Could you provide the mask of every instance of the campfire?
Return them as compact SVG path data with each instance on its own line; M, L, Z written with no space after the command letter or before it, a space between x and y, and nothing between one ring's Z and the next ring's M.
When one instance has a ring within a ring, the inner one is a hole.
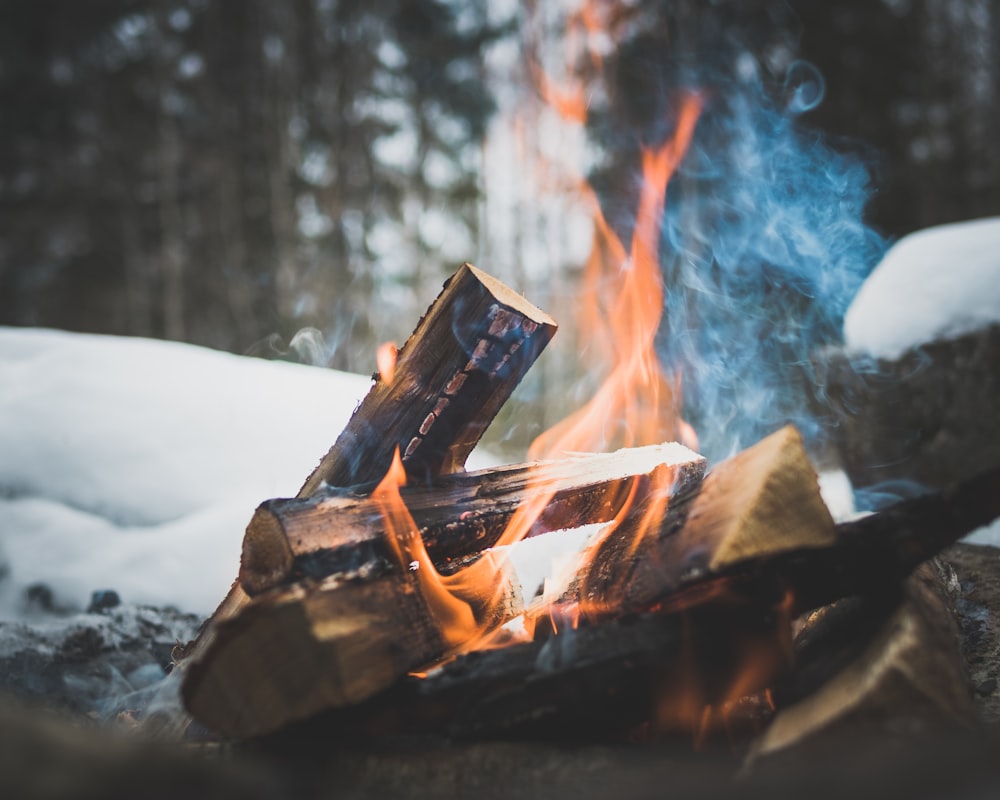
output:
M668 183L691 145L704 100L696 90L680 92L667 140L641 149L642 178L629 245L619 239L589 187L581 190L593 206L594 244L580 293L579 351L604 379L581 408L534 440L523 463L465 473L465 459L554 335L558 323L516 290L468 263L458 268L401 349L380 347L372 389L295 498L266 500L253 514L244 539L238 579L198 639L183 652L183 700L193 718L215 734L242 739L275 734L305 722L354 736L431 735L454 739L544 737L561 741L637 741L684 733L699 747L718 735L749 742L757 754L779 751L840 719L893 704L891 715L927 705L952 725L972 718L949 610L930 558L1000 512L1000 471L995 470L941 493L910 500L870 516L836 524L824 501L802 434L788 424L730 458L711 465L699 452L697 433L681 416L683 380L662 364L656 342L665 303L659 249ZM521 581L513 552L523 541L543 536L570 557L537 591ZM561 93L538 71L540 93L562 114L580 122L585 114L582 95Z
M860 702L909 661L940 658L940 623L946 612L926 567L916 583L906 577L944 547L998 514L1000 471L854 521L835 524L820 494L817 478L798 431L788 426L728 460L711 466L689 446L661 438L665 430L693 445L692 434L676 417L632 417L653 410L676 413L678 384L661 373L652 346L660 301L638 287L625 288L638 308L618 306L609 315L624 327L638 326L643 306L650 311L649 325L609 368L611 379L578 414L541 438L527 463L464 473L463 464L480 436L556 331L556 322L513 290L471 265L460 267L402 348L382 350L373 387L296 498L267 500L256 510L246 531L238 581L185 656L184 701L195 720L226 737L257 737L315 717L329 728L373 735L403 733L465 737L648 738L682 730L701 741L715 732L767 729L758 746L777 749ZM569 566L533 597L526 594L510 558L510 547L531 537L565 537L586 525L595 531ZM961 717L961 673L955 679L946 708ZM641 245L633 245L631 279L644 262ZM621 446L605 453L594 446L609 441ZM641 410L618 406L634 396ZM925 691L937 703L936 686Z

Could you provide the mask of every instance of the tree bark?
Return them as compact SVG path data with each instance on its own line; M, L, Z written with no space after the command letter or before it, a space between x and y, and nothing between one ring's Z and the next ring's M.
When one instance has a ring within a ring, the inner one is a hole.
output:
M406 487L400 493L438 570L450 571L498 542L518 512L529 516L517 538L526 538L553 531L609 521L622 514L626 517L660 486L673 493L690 491L701 479L706 465L704 459L681 445L669 444L621 450L611 454L587 454L558 461L529 463L439 477L431 487ZM379 504L369 497L328 491L303 499L266 501L258 509L245 532L239 582L253 596L281 584L306 577L317 579L333 574L376 574L392 559L384 541L385 524Z
M500 282L466 263L450 280L398 354L394 378L389 382L376 375L375 383L327 455L306 482L298 496L312 496L322 485L351 486L378 481L385 475L397 446L410 482L427 482L435 476L460 469L487 426L556 331L556 323L546 314Z

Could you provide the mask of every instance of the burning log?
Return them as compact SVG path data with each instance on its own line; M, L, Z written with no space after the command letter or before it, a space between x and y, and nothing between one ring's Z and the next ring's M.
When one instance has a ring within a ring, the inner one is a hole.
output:
M770 607L746 602L734 595L729 603L701 606L683 614L647 613L603 620L553 634L550 627L539 628L533 640L460 656L425 674L406 676L388 690L358 705L332 709L287 731L292 738L313 730L328 736L444 735L458 740L526 737L559 741L611 742L632 739L651 724L659 734L672 729L695 730L706 705L764 686L791 666L790 628L787 617L776 615Z
M182 690L185 705L198 720L227 735L250 736L269 731L327 708L358 703L395 682L403 674L421 664L441 657L455 643L449 641L415 571L404 571L371 580L345 580L335 576L316 585L300 584L281 588L254 599L232 618L216 623L214 637L203 657L190 665ZM478 609L494 618L475 620L486 629L521 612L522 606L516 584L497 562L497 583L505 592L499 597L483 597Z
M834 544L786 551L776 542L773 556L758 551L747 560L684 580L682 589L657 601L655 611L616 617L582 618L576 630L561 619L556 636L542 620L532 641L463 655L422 676L408 676L386 692L356 706L328 711L312 723L328 734L436 733L457 737L501 738L517 734L565 740L609 740L632 736L644 722L662 730L679 721L693 730L706 723L705 704L723 703L772 685L794 686L810 680L809 671L826 657L835 661L824 666L824 676L834 675L830 690L814 701L810 699L759 746L768 751L799 733L804 736L838 713L830 695L847 686L852 697L846 715L865 702L871 709L878 701L859 668L837 678L840 664L828 648L792 648L790 618L848 595L852 606L866 611L863 618L850 617L850 628L876 657L878 686L900 683L916 697L925 688L907 662L930 641L931 652L919 656L941 674L954 675L954 661L939 655L955 645L953 633L940 630L945 616L924 575L911 579L899 604L901 580L924 558L1000 514L1000 468L944 492L902 502L870 517L837 525ZM953 685L946 679L936 684L948 703L932 693L920 700L954 710L962 719L969 704L962 702L963 681ZM713 470L704 481L703 495L718 472L733 464L732 459ZM795 656L804 660L793 681L785 680ZM890 617L903 627L879 624ZM828 558L838 567L823 566Z
M472 633L442 616L439 587L422 583L434 565L414 562L407 571L396 554L397 534L380 491L368 497L337 495L265 504L265 522L247 529L253 559L285 548L290 569L295 563L292 546L300 546L299 562L341 569L315 584L312 578L286 588L278 585L264 560L255 575L264 575L270 587L232 619L216 625L215 638L202 659L191 666L184 687L185 704L197 718L226 733L245 736L271 730L324 709L358 703L394 682L405 672L440 658ZM477 542L494 541L533 495L543 500L538 518L530 523L540 531L628 516L625 500L645 497L656 485L689 488L700 480L705 460L680 445L662 445L443 478L434 488L417 487L399 499L409 501L416 536L423 519L438 553L456 552L458 542L470 556ZM503 556L493 551L480 556L482 578L465 601L476 616L476 629L488 630L522 612L515 576L509 573Z
M444 655L449 648L413 574L399 574L398 560L386 557L392 544L383 524L384 508L375 500L337 496L265 508L248 529L244 575L254 588L273 586L292 571L296 554L315 557L317 550L339 550L349 572L327 578L315 589L303 585L267 593L230 623L217 626L216 639L202 661L193 665L184 686L186 706L201 720L229 734L250 735L270 730L328 707L357 703L392 683L403 673ZM783 534L766 540L772 548L826 545L833 524L819 496L816 479L796 433L785 430L714 470L704 493L710 505L700 506L696 489L702 461L682 447L679 451L690 466L674 504L661 488L679 486L672 469L665 475L661 447L580 460L584 470L573 475L572 462L544 467L541 473L555 497L550 525L563 518L575 497L590 501L590 508L574 507L576 524L608 519L619 513L625 494L635 505L617 527L628 531L653 509L670 509L650 540L660 543L676 538L690 512L698 510L691 522L707 534L690 534L680 563L686 564L713 545L735 554L755 552L750 542L765 524ZM501 497L480 498L475 506L453 508L447 539L475 542L490 513L502 519L514 514ZM635 593L616 613L638 610L674 589L669 576L656 587L644 582L646 597ZM623 493L621 480L593 484L594 466L634 479ZM315 524L330 520L322 504L353 512L325 532ZM416 492L417 510L429 499L429 509L439 511L440 489ZM372 549L367 571L350 561L360 541ZM490 612L500 622L521 612L517 604L508 602ZM482 476L471 476L455 484L483 488ZM646 470L630 471L628 466L656 455ZM523 483L531 473L520 467L507 469ZM508 596L503 569L496 574L503 596ZM645 553L638 559L616 559L635 569ZM251 657L258 647L279 655ZM723 567L739 557L730 555L715 561ZM277 552L279 568L271 568L269 560ZM740 493L729 488L737 484L751 488ZM775 497L795 500L785 507ZM504 470L494 488L504 486ZM462 511L479 510L463 519ZM299 687L289 697L287 686Z
M320 464L307 480L297 496L310 497L324 484L341 487L377 482L386 474L397 447L410 481L425 482L437 476L460 470L483 432L555 332L557 325L550 317L500 281L466 263L454 274L399 352L390 381L380 376Z
M525 538L556 530L609 521L662 485L673 495L688 493L699 483L705 468L704 459L681 445L669 444L619 450L615 453L578 455L560 461L538 462L443 476L431 486L404 487L400 493L436 568L449 572L496 544L517 513L534 503L538 515L526 522ZM306 499L269 500L259 507L246 531L239 581L251 596L302 577L317 579L336 574L347 576L375 575L391 566L393 559L386 541L384 511L371 497L325 489Z

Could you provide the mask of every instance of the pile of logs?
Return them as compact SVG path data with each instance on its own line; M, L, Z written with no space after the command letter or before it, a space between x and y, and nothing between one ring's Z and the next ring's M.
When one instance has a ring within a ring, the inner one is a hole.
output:
M468 264L454 274L401 350L391 379L376 374L372 389L296 498L268 500L257 509L246 531L238 581L184 657L183 701L196 720L226 736L263 735L323 713L324 725L356 732L431 732L457 736L533 733L566 736L597 724L607 736L626 736L641 728L689 725L707 707L769 688L791 668L791 619L843 597L893 591L912 570L951 542L1000 513L1000 472L994 471L949 492L913 499L877 515L836 526L819 493L817 478L796 430L787 427L708 471L704 458L674 443L464 473L464 459L557 329L552 319L505 285ZM555 603L528 598L503 553L505 531L528 509L522 535L559 537L564 530L614 521L590 547ZM495 632L517 616L530 619L535 633L499 648L454 655L463 648L427 593L428 572L455 577L473 568L493 577L478 595L463 597L479 630ZM429 563L408 560L378 487L398 452L407 479L399 493Z

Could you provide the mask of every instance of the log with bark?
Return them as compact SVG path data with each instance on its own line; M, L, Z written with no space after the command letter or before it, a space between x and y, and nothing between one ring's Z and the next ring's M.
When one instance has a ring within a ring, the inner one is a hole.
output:
M404 487L400 493L435 566L442 572L453 572L496 543L518 515L534 509L517 538L528 538L556 530L609 521L620 515L630 518L661 487L665 497L688 493L699 483L705 469L705 459L679 444L670 443L622 450L609 454L575 454L559 461L536 462L437 477L432 486ZM395 563L386 536L383 508L367 494L325 489L308 498L268 500L258 508L246 531L239 581L251 596L302 578L320 579L329 575L354 576L372 575L392 569Z
M436 476L460 470L484 431L556 331L556 324L548 315L501 282L469 264L464 264L449 281L399 352L391 381L376 375L374 385L320 464L309 477L297 496L310 497L325 484L340 488L379 481L385 474L398 447L410 482L427 482Z
M386 559L384 569L328 575L316 586L308 582L268 590L235 619L217 626L216 640L203 659L191 667L184 685L186 706L203 722L230 735L251 735L271 730L329 707L354 704L385 688L405 672L444 655L450 646L420 584L428 568L411 573L395 559ZM686 457L690 468L681 484L669 475L673 496L656 491L636 491L639 485L656 486L657 466L631 473L646 480L633 482L634 507L619 518L619 529L629 530L652 509L665 512L639 546L637 558L615 560L649 576L623 598L604 592L596 599L587 579L576 584L586 592L577 598L590 605L595 601L613 615L646 610L687 586L761 554L829 545L833 526L798 434L786 429L716 468L699 493L700 461L692 454ZM644 567L664 546L679 564L703 563L713 569L664 571ZM588 514L605 519L616 509L597 504L573 508L578 526L595 521ZM497 623L521 611L515 602L481 604ZM483 589L509 599L508 573L501 568ZM650 451L642 450L583 461L598 463L649 459ZM449 537L469 524L473 538L482 516L455 517ZM620 550L626 545L606 537L596 557ZM270 523L271 536L287 543L287 533L278 534ZM379 505L363 502L368 519ZM306 505L303 512L309 520L316 506ZM762 527L770 527L776 535L761 537ZM697 533L685 534L687 520ZM751 487L744 491L729 490L734 485ZM609 493L606 486L591 497Z

